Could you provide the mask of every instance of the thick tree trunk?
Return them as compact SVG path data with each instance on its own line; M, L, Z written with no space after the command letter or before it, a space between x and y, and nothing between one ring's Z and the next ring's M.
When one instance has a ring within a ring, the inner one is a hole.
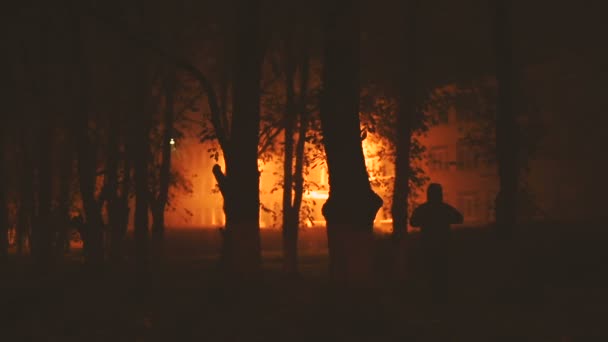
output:
M397 115L395 177L391 211L393 220L393 237L398 239L407 234L408 201L410 189L409 182L411 176L410 157L411 144L413 129L413 117L416 113L416 83L415 79L416 57L416 10L418 0L408 0L407 11L405 21L404 43L399 51L402 61L396 82L398 91L398 108Z
M396 149L395 174L391 210L393 230L392 235L395 248L394 255L395 266L394 270L399 278L405 274L406 252L406 240L408 225L409 200L410 190L409 183L411 176L411 146L413 130L412 123L417 110L416 95L416 15L418 0L408 0L405 21L404 41L398 52L401 56L402 65L400 65L396 82L398 94L398 102L396 136Z
M260 117L260 86L262 51L259 40L260 0L240 1L237 6L237 34L234 79L233 114L228 153L225 153L226 169L224 192L224 205L226 217L226 226L224 234L223 260L229 274L242 276L253 275L259 272L261 261L259 226L259 212L260 208L259 191L258 149Z
M495 30L494 34L496 58L496 76L498 88L496 130L496 148L498 167L500 189L496 199L496 227L498 235L505 238L510 236L516 223L517 209L517 199L519 170L518 159L518 128L513 107L513 73L511 33L510 2L505 0L496 0Z
M328 3L329 13L326 24L325 59L323 78L323 90L321 106L321 120L329 173L330 195L323 207L323 214L327 223L329 252L330 256L330 273L334 281L348 285L364 285L372 280L373 222L382 202L379 196L372 191L365 165L360 135L359 106L359 1L333 0Z

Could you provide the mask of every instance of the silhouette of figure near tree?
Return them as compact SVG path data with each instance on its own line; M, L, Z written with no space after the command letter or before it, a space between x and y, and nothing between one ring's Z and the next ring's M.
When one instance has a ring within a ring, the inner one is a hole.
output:
M447 300L448 290L448 258L450 235L450 224L459 224L463 222L463 215L453 207L448 204L443 202L443 195L442 186L437 183L433 183L428 186L427 193L427 201L416 208L411 216L410 223L412 226L421 228L422 245L425 271L432 294L434 300L438 303L443 303Z

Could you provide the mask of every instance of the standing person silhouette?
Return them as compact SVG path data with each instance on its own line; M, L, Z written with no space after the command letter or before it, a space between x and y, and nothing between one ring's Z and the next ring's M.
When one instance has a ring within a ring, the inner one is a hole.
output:
M437 183L432 183L428 186L427 193L427 201L416 208L411 216L410 223L413 227L421 227L421 232L424 262L426 272L433 298L439 304L444 304L447 299L448 293L448 261L450 234L450 224L459 224L463 222L463 217L461 213L453 207L448 204L443 202L443 195L442 186Z

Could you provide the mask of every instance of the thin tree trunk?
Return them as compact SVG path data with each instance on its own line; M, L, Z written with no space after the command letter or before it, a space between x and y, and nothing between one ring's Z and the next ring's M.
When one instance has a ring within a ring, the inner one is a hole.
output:
M144 119L145 113L143 113L139 116L141 120L134 124L140 126L135 128L134 155L133 154L134 164L134 177L136 198L135 209L135 217L134 228L136 255L138 265L141 270L145 270L148 264L149 230L149 203L148 172L147 168L149 159L148 142L148 128L147 119Z
M74 51L76 70L75 84L79 87L74 90L77 95L73 114L77 132L77 150L79 185L86 219L82 232L83 250L86 265L95 268L100 267L104 261L103 236L103 223L101 213L101 203L95 198L95 192L97 173L97 147L93 144L89 135L89 117L90 113L89 86L88 74L85 51L85 42L86 37L79 13L75 11L73 15L74 25Z
M284 122L284 156L283 171L284 175L283 184L282 204L283 208L283 239L284 271L288 274L297 274L297 244L298 222L298 212L294 212L294 208L292 204L293 181L294 135L296 120L296 110L294 84L294 76L296 67L291 45L291 37L287 37L285 43L287 45L286 70L286 106Z
M505 238L510 236L516 223L519 168L518 161L518 129L513 109L513 71L511 33L510 2L505 0L496 0L495 27L494 35L496 58L496 76L498 88L496 128L496 146L500 189L496 199L496 227L498 235Z
M293 89L293 85L290 88L289 84L293 84L293 74L288 78L287 104L289 109L286 114L299 117L298 137L295 143L295 152L290 155L285 154L285 175L293 171L293 176L284 179L285 184L289 183L289 193L286 186L284 193L284 208L283 229L284 271L288 274L298 274L298 251L299 217L302 201L304 189L304 180L303 176L304 166L304 151L310 118L306 106L308 93L309 63L307 54L303 53L301 58L300 71L300 93L298 106L295 103L295 95ZM292 127L291 132L286 133L286 139L285 148L291 150L294 148L293 134L296 127L296 122L286 121L286 127ZM293 158L295 158L295 165L292 171ZM288 137L292 137L289 145L287 142ZM288 199L285 199L287 192L289 195ZM292 190L293 192L293 203L292 200Z
M382 202L379 196L372 191L365 164L360 135L359 106L359 17L360 1L333 0L328 3L329 13L325 28L325 59L323 77L323 90L321 106L321 120L329 173L330 195L323 207L323 214L327 222L328 242L330 257L330 273L333 280L344 285L361 285L369 283L372 277L373 222Z
M121 255L119 245L121 240L118 226L121 226L121 207L118 192L120 152L120 115L116 113L112 113L109 119L110 121L108 135L107 157L106 166L106 174L104 187L105 199L107 201L108 219L110 231L110 258L114 261L119 260Z
M129 208L128 204L130 180L130 175L131 169L129 163L129 161L125 156L124 165L122 169L124 173L122 181L119 185L117 182L117 191L116 195L109 204L109 222L111 227L110 248L110 256L113 261L120 261L123 256L123 242L127 232L129 216Z
M8 174L4 171L7 169L5 163L6 158L5 155L4 133L0 139L0 262L5 262L8 257L8 249L9 245L8 236L9 225L7 195L7 180Z
M34 201L32 183L34 178L31 158L31 154L28 148L28 131L29 129L23 126L21 129L20 149L21 153L21 171L19 177L20 201L19 207L16 237L17 243L17 251L18 255L23 255L26 242L28 243L29 249L31 253L31 235L30 237L32 219L33 215Z
M164 219L165 209L168 201L168 197L170 182L171 158L171 141L173 133L174 115L174 100L175 82L174 75L168 75L165 85L165 113L163 122L162 145L162 161L159 178L159 194L155 201L153 211L153 225L152 229L153 235L157 240L162 240L164 235L165 225Z

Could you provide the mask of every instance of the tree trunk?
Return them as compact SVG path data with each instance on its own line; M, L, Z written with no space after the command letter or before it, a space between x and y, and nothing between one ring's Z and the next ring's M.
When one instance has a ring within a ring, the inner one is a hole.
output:
M114 261L121 259L121 242L124 235L121 234L122 218L122 208L118 192L119 191L120 135L121 128L120 121L120 115L117 113L111 113L109 119L108 144L107 149L106 174L104 188L104 198L107 202L108 220L110 231L110 258Z
M38 56L30 67L36 72L36 77L33 81L33 100L36 104L32 107L34 122L30 124L34 133L33 163L34 171L34 178L35 204L32 223L31 250L36 264L41 268L45 268L49 265L52 255L52 247L50 217L52 197L51 153L52 121L50 117L53 115L52 110L49 105L50 77L49 63L50 49L49 35L50 23L49 8L43 6L38 9L37 17L38 21L34 26L37 30L38 43L37 48L33 52Z
M260 86L262 51L259 41L260 0L239 1L237 11L237 33L234 77L233 116L228 151L225 151L226 173L224 177L224 206L226 217L226 227L224 233L223 259L229 274L242 276L253 275L259 273L261 262L261 255L259 229L259 212L260 208L259 191L258 151L260 116Z
M27 241L31 253L31 235L30 237L32 219L33 215L34 201L32 184L34 177L30 151L28 148L28 136L29 128L25 127L24 123L20 123L24 126L21 127L20 149L21 155L21 171L19 177L20 198L16 236L17 244L17 254L22 256Z
M85 221L82 238L83 242L83 251L85 258L85 262L88 266L95 267L100 266L103 262L104 255L103 250L103 223L101 213L101 205L95 197L96 175L96 162L97 158L96 147L91 143L88 132L88 117L87 113L86 100L82 100L80 108L80 126L78 142L78 172L80 189L85 217ZM82 99L87 95L81 95Z
M78 85L74 90L75 95L74 120L77 133L77 147L78 173L80 189L86 221L82 230L83 250L86 265L93 268L101 266L104 260L103 239L103 223L101 213L101 203L96 199L95 194L97 171L97 147L93 144L89 135L89 117L90 113L89 84L85 44L86 38L85 29L78 12L74 8L74 42L75 72L74 85Z
M131 170L128 158L125 157L124 164L122 168L124 175L121 183L117 185L117 191L116 195L109 204L108 211L109 221L111 230L110 243L110 256L113 261L120 261L123 256L123 242L127 232L129 217L129 202L128 204L130 181L130 174Z
M138 267L142 270L146 269L148 265L149 225L149 204L148 171L149 152L148 149L148 126L147 121L143 112L139 117L139 121L135 123L134 142L134 152L133 156L134 164L134 177L136 197L134 230L135 242L135 250Z
M373 222L382 202L379 196L372 191L365 164L360 135L359 106L359 1L333 0L328 3L329 13L325 28L325 57L323 77L323 90L321 106L321 119L325 149L328 164L330 191L329 197L323 208L323 214L327 222L328 242L330 257L330 273L333 280L346 285L363 285L369 283L372 279Z
M0 138L0 262L5 262L8 256L8 250L9 244L8 237L9 223L8 214L7 191L8 187L7 180L8 175L5 171L7 168L5 163L6 159L5 154L4 133ZM3 122L3 128L5 127Z
M152 230L154 238L159 241L163 239L165 227L164 216L165 218L165 209L168 201L168 197L170 182L171 158L171 140L173 135L174 113L174 100L175 82L174 75L168 75L165 84L165 114L163 122L162 145L162 163L160 168L159 183L159 192L153 207L153 223Z
M511 33L510 2L505 0L496 0L495 26L494 35L496 58L496 76L498 89L497 102L496 137L496 148L500 189L496 199L496 228L499 236L505 238L510 236L516 223L517 207L517 199L519 170L518 159L518 128L513 108L513 73Z
M284 272L289 275L297 274L297 253L298 213L292 205L292 201L293 183L294 135L296 120L296 111L294 85L295 63L290 41L292 37L287 37L285 44L287 45L286 68L286 106L284 122L284 156L283 171L284 175L283 184L282 204L283 210L283 236Z
M411 176L410 157L411 143L413 130L412 122L417 109L416 102L416 85L415 78L416 56L416 39L415 35L416 29L416 12L417 0L408 0L408 6L405 20L406 26L406 32L404 32L404 44L400 50L402 62L397 79L398 101L396 136L396 146L395 177L391 212L393 220L393 236L398 239L407 234L407 222L409 190L409 181Z
M412 123L417 110L416 97L416 79L415 75L416 61L416 13L418 1L414 0L408 0L405 21L404 42L399 50L402 63L399 67L397 79L398 103L396 135L396 148L395 175L391 209L393 230L392 235L395 246L395 272L400 276L404 274L406 258L406 240L408 224L408 203L410 191L409 183L411 176L411 158L410 154L413 130Z

